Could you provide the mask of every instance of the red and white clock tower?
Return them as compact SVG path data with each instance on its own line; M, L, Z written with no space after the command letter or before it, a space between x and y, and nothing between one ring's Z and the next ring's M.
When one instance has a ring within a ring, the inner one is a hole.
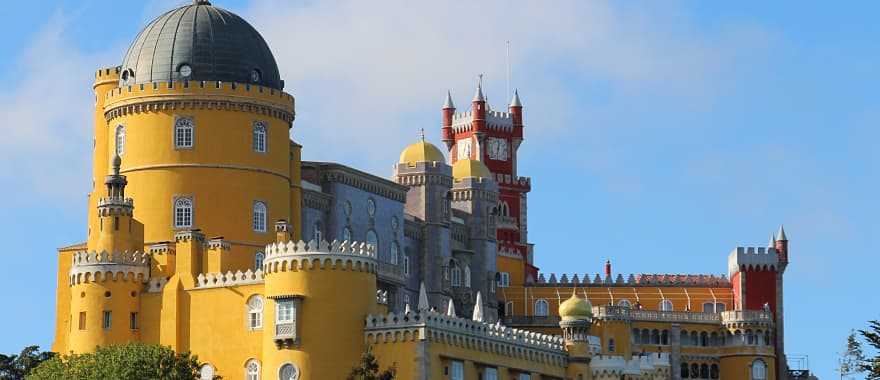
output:
M442 109L442 139L447 147L452 166L460 159L480 160L491 171L499 188L499 203L497 211L497 247L500 254L520 256L525 264L524 273L526 277L537 278L537 268L533 267L532 244L527 241L527 194L531 189L530 178L517 176L517 151L523 140L523 107L516 90L506 112L491 110L482 91L482 84L480 79L469 111L457 113L450 93L448 93Z

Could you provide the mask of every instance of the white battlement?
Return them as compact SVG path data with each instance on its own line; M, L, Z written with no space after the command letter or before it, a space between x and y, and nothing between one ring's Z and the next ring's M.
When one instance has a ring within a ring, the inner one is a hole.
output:
M133 198L113 197L104 197L98 199L97 207L116 206L133 207Z
M282 243L275 243L267 245L263 270L266 274L284 270L294 265L301 266L308 261L312 266L319 265L323 267L327 265L334 266L338 264L345 265L349 264L360 267L369 272L376 273L377 269L377 253L374 246L364 243L334 240L331 244L324 240L319 243L313 239L307 243L303 241Z
M197 280L196 288L200 289L237 286L243 285L260 284L264 283L264 278L262 270L253 271L249 269L245 272L237 271L234 274L231 270L225 273L202 273L198 275Z
M560 336L544 334L507 327L499 324L486 323L464 318L453 317L429 310L397 314L393 313L366 316L365 337L371 342L400 342L408 339L433 340L452 344L458 342L479 350L523 354L523 350L531 351L534 357L543 357L543 362L563 366L567 355L563 338Z
M144 252L120 252L111 254L106 251L98 252L82 252L73 253L72 264L69 274L70 286L81 283L106 280L112 278L116 281L126 279L144 282L149 281L149 273L151 261L151 255Z
M648 353L642 355L634 356L628 361L621 356L613 355L599 355L592 358L590 362L590 367L595 378L604 378L610 376L617 378L622 375L648 375L657 371L668 371L670 366L669 353Z
M735 273L743 269L750 270L754 269L769 270L775 270L779 262L778 254L775 248L755 247L736 247L728 257L728 275L731 276Z
M499 174L495 173L494 176L497 183L505 185L515 185L527 187L530 187L530 181L531 181L529 177L514 177L510 175L506 174Z
M548 279L546 274L542 273L538 275L537 284L544 286L665 286L689 286L712 287L726 287L731 285L728 279L724 274L719 276L713 275L671 274L630 274L625 278L621 273L612 278L597 274L590 281L590 274L585 274L581 277L577 274L562 274L558 276L554 273L550 273Z

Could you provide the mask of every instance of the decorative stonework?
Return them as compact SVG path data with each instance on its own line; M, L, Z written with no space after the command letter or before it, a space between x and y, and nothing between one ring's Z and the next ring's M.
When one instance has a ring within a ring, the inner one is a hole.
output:
M231 270L225 273L203 273L198 275L197 279L196 288L200 289L226 287L245 285L260 284L264 283L264 278L263 273L260 269L255 272L249 269L245 272L237 271L234 274Z
M78 252L73 255L73 262L69 274L69 284L74 285L84 283L105 281L111 279L117 281L126 280L130 281L145 282L149 280L151 258L150 254L142 252L121 252L111 254L105 251L99 253L94 252Z
M359 243L345 241L341 242L334 240L331 244L323 240L319 243L313 240L308 243L301 241L297 243L290 241L286 243L274 243L267 246L263 269L266 274L287 271L294 267L299 270L316 269L326 269L331 270L335 269L356 270L373 273L377 273L377 255L374 247L365 243Z
M593 357L590 363L590 368L595 379L616 379L623 378L624 375L635 376L643 376L648 379L662 378L663 379L670 378L670 358L668 353L651 353L647 354L634 356L628 361L621 356L614 356L600 355Z
M302 200L303 206L309 208L326 212L329 212L331 207L331 203L333 199L333 196L322 192L305 189L303 189L302 194Z
M582 286L625 286L630 287L647 286L651 287L664 286L689 287L731 287L730 283L726 276L704 275L666 274L631 274L624 280L623 274L618 274L615 278L605 277L597 273L591 282L589 274L584 274L582 278L577 274L570 275L564 273L557 279L556 273L551 273L548 280L545 274L541 273L538 278L536 286L569 286L573 285Z
M525 360L531 360L550 365L564 367L567 363L568 354L565 348L563 339L559 336L549 335L506 327L499 324L492 324L444 315L433 311L424 310L399 314L392 313L385 315L370 315L366 317L365 338L369 343L385 343L424 340L461 347L467 349L503 355Z
M406 202L407 187L380 177L353 169L343 165L333 163L313 162L309 162L303 161L303 166L304 170L308 167L318 172L322 180L329 182L334 182L343 184L386 198L403 203Z

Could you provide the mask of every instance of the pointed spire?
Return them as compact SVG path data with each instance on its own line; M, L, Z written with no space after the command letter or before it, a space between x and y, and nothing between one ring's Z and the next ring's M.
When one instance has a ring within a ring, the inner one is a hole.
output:
M480 291L478 291L476 297L474 309L472 317L472 320L480 322L484 322L484 315L483 310L482 299Z
M788 241L787 237L785 233L783 225L780 225L779 229L776 236L776 241Z
M768 245L767 247L770 248L775 248L775 239L774 234L771 233Z
M418 310L427 310L430 308L426 291L424 283L422 282L420 286L419 296L418 301Z
M409 303L406 303L405 306L404 314L408 314L412 312L411 307Z
M456 313L453 300L451 299L450 299L448 304L447 311L447 316L452 317L456 317Z
M442 109L455 109L455 108L451 95L451 90L450 92L448 89L446 98L443 106Z
M510 107L522 107L522 104L518 95L518 90L515 89L511 102L509 106Z
M483 74L480 74L477 86L477 88L473 101L476 102L485 102L485 98L483 94L482 87L482 82Z

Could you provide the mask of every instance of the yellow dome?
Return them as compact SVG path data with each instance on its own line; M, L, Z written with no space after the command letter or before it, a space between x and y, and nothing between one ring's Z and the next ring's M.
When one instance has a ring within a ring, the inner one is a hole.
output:
M488 168L481 161L475 160L465 159L463 160L459 160L454 164L452 169L453 177L457 180L470 177L483 178L492 178L492 175Z
M563 321L580 320L588 320L592 318L592 304L586 299L578 297L574 292L570 298L560 304L559 309L559 315Z
M410 145L404 149L400 155L399 163L404 163L409 164L417 162L445 162L445 158L441 150L432 144L429 143L424 140L419 141Z

